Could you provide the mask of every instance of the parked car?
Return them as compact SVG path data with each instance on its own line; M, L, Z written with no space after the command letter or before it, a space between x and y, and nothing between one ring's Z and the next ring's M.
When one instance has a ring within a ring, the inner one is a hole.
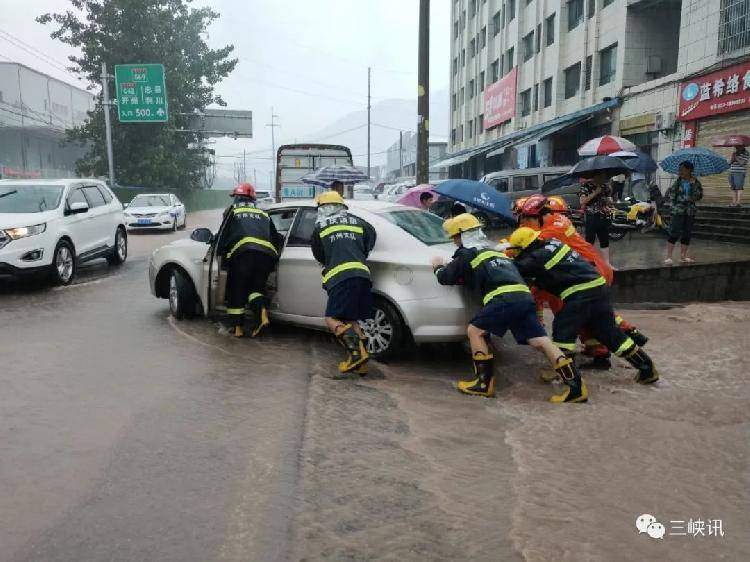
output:
M104 183L96 180L60 179L56 180L0 180L0 278L14 278L29 274L49 275L55 284L66 285L73 281L79 263L103 257L112 265L121 265L127 259L127 236L121 203Z
M264 209L273 204L275 200L271 192L267 190L256 190L256 205L260 208Z
M481 180L501 192L506 193L514 200L541 192L541 187L566 175L571 168L567 166L553 167L526 169L503 170L486 174ZM578 195L581 186L576 182L570 182L555 190L555 194L563 197L572 209L580 207Z
M355 184L353 187L353 199L360 200L371 200L375 199L375 192L372 186L366 183L359 184Z
M396 202L410 189L415 186L413 183L405 182L394 184L395 185L386 186L383 193L378 198L378 200L392 202Z
M411 343L460 341L464 339L470 308L464 288L440 286L436 281L430 263L430 256L438 255L450 258L456 248L446 238L440 218L426 211L380 201L347 201L352 213L371 223L378 232L377 243L369 258L375 298L373 319L363 323L370 351L376 359L391 357ZM277 270L269 281L272 320L325 331L324 316L326 295L321 285L321 267L313 257L310 241L317 215L314 201L306 200L275 204L267 211L279 232L286 237ZM216 249L224 228L215 233L203 228L194 230L190 239L176 241L155 251L150 259L149 272L151 293L157 297L168 299L172 315L179 319L197 315L214 316L224 312L226 273Z
M185 228L187 224L185 206L175 195L167 193L161 194L139 194L127 205L124 214L128 230L139 229L170 230L175 231L179 228Z

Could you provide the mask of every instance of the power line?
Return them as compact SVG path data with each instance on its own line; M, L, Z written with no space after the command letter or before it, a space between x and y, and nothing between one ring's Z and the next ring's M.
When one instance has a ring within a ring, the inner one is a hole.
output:
M271 87L303 95L331 100L365 107L361 100L359 101L322 94L297 89L254 77L245 76L246 79Z
M59 71L63 72L69 76L77 80L81 80L81 78L73 74L61 63L50 57L44 53L11 34L1 29L0 30L0 39L3 39L11 44Z

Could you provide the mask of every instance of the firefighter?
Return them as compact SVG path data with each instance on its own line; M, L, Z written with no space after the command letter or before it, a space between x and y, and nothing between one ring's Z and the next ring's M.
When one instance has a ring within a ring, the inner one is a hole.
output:
M372 318L372 299L370 271L365 262L376 241L376 232L369 223L349 213L341 194L332 190L323 193L317 197L318 215L312 237L312 249L314 256L323 266L323 286L328 295L325 319L326 325L346 350L347 358L339 364L340 374L354 372L364 376L367 372L368 355L364 335L358 322Z
M468 326L467 333L470 343L474 368L474 378L467 381L460 381L457 386L462 393L490 397L494 395L494 358L489 345L490 334L502 337L509 329L520 346L526 344L544 353L568 388L564 394L553 396L550 400L554 403L587 401L587 390L572 360L553 344L536 316L534 303L529 289L510 258L501 252L491 249L490 244L483 232L479 220L471 214L463 214L444 222L444 229L458 247L451 262L446 265L442 257L432 258L432 264L438 282L443 285L467 284L482 295L483 306Z
M264 211L256 207L256 196L254 187L247 182L238 185L232 193L235 202L225 211L224 218L225 224L219 253L224 256L228 272L226 288L227 300L227 312L235 337L244 337L245 309L248 308L252 313L251 337L255 337L269 324L267 299L264 293L269 274L275 269L283 239L277 232L272 221Z
M595 338L603 343L611 351L623 358L639 371L635 381L645 385L659 380L659 374L647 353L617 327L606 281L596 268L568 245L556 238L542 239L541 232L527 227L520 227L511 235L509 252L515 256L515 264L526 279L533 279L536 286L556 296L563 302L553 322L553 342L568 354L574 354L576 338L583 327L588 327Z
M611 286L614 278L614 271L598 251L581 236L567 216L568 207L563 198L553 196L548 198L537 194L528 198L519 213L519 226L525 226L541 231L540 239L556 238L569 246L593 265L606 280L607 285ZM590 363L582 365L584 369L588 368L606 370L611 367L609 350L584 330L580 336L585 345L584 354L593 359ZM617 314L616 319L619 328L639 346L643 348L649 339L634 326ZM534 293L539 307L547 303L552 312L557 313L563 304L553 295L539 290Z

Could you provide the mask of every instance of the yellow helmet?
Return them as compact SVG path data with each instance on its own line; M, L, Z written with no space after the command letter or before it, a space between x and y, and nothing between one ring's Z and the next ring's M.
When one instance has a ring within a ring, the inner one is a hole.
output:
M316 197L316 202L318 206L326 204L338 204L345 205L343 197L337 191L331 190L322 193Z
M474 215L467 213L463 213L451 219L446 220L443 225L444 229L449 236L453 237L464 232L478 228L482 226L479 220Z
M540 236L541 232L528 227L522 227L515 230L511 235L509 240L511 248L516 248L525 249Z

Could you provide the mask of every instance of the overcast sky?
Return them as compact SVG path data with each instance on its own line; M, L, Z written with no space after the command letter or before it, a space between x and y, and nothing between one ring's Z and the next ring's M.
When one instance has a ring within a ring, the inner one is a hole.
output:
M245 141L222 140L216 143L217 155L226 156L241 153L244 148L254 153L251 165L261 170L270 170L270 123L271 105L278 116L277 141L316 140L310 136L349 112L366 107L367 67L371 65L373 103L389 98L412 98L416 96L417 76L418 0L216 0L211 2L196 0L195 5L210 5L222 15L209 30L209 43L217 48L231 42L240 61L235 72L216 89L233 109L252 110L254 115L254 139ZM34 22L35 14L68 8L68 0L0 0L0 60L15 60L72 83L76 80L60 70L71 50L66 46L49 38L50 29ZM450 0L432 0L431 7L431 86L434 90L447 88L449 78ZM45 53L51 59L46 61L8 40L8 34ZM232 158L221 158L225 174L232 175ZM441 124L440 130L447 130L449 124Z

